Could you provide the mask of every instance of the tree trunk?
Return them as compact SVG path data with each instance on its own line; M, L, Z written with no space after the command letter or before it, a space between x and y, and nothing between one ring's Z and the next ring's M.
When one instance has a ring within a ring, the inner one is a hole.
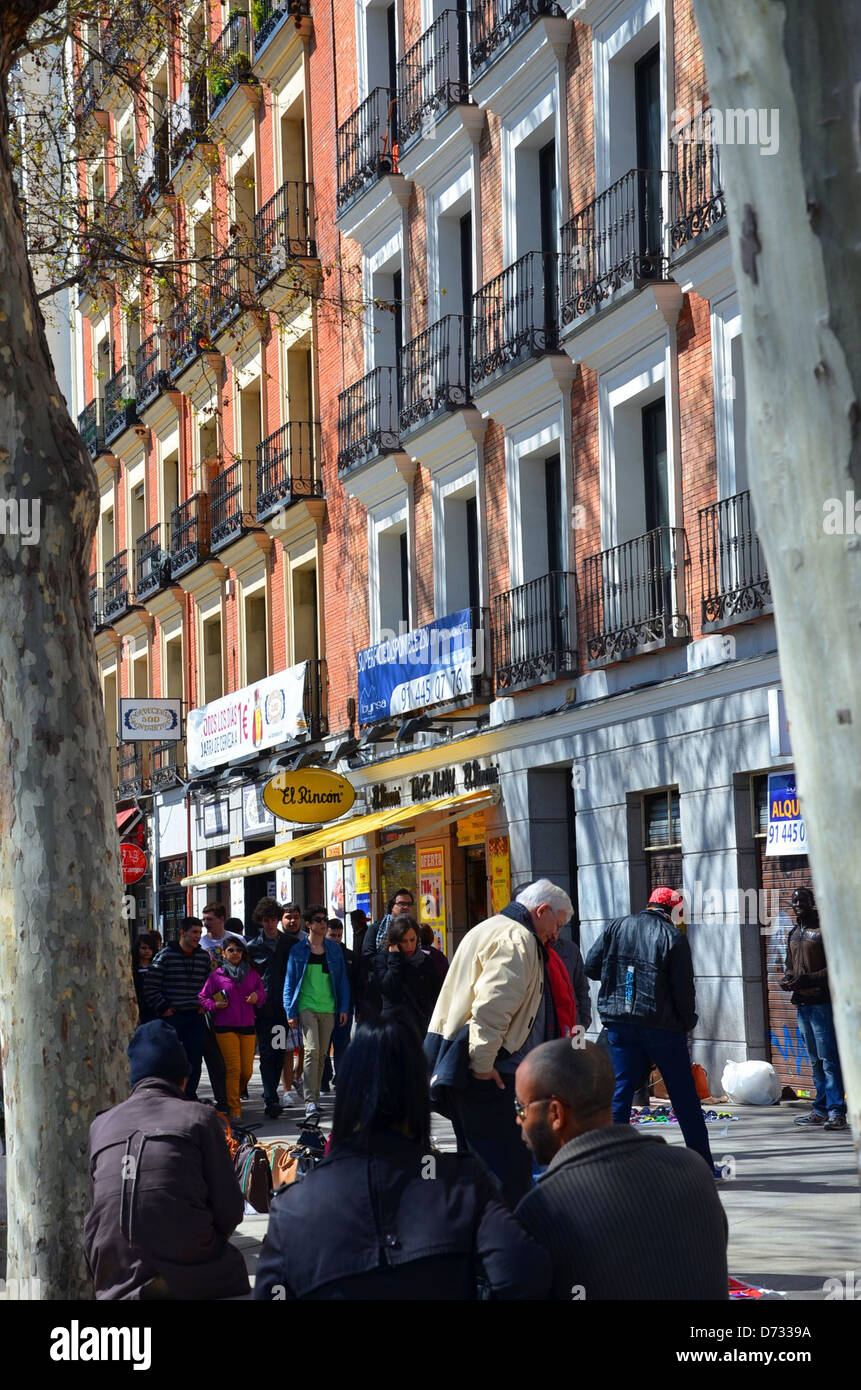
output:
M694 0L714 108L753 108L779 113L779 152L763 155L756 145L723 144L720 151L742 320L747 401L747 453L757 522L771 581L790 734L828 958L831 993L856 1152L861 1138L861 947L858 920L861 891L861 513L855 532L854 496L847 510L847 492L861 498L861 445L858 434L861 350L856 329L860 288L858 169L861 154L855 82L861 51L856 5L849 0L820 5L798 0ZM843 527L834 535L834 517L843 514Z
M96 1113L128 1095L126 1048L135 1021L126 923L122 919L119 855L104 719L89 620L87 565L99 506L94 471L56 385L25 249L24 233L9 164L6 76L12 15L5 11L0 21L0 518L0 935L0 1039L7 1130L8 1276L27 1297L38 1279L42 1299L91 1297L82 1250L82 1224L89 1202L86 1151L89 1124Z

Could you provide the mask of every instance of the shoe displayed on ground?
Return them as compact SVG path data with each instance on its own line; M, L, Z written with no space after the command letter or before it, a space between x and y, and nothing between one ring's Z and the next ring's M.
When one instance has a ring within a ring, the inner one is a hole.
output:
M831 1131L842 1131L847 1129L848 1125L844 1115L841 1112L835 1111L830 1112L827 1120L824 1125L825 1129Z
M278 1118L282 1112L282 1107L280 1103L275 1103L265 1107L265 1117L271 1119Z
M826 1125L826 1116L812 1109L807 1115L796 1117L794 1121L795 1125L803 1127L818 1127Z

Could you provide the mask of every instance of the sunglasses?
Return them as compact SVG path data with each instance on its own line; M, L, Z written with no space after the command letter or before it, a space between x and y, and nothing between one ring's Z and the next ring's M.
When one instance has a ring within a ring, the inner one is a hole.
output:
M522 1120L525 1116L526 1112L530 1106L560 1099L554 1095L536 1099L525 1103L515 1099L514 1107L517 1118Z

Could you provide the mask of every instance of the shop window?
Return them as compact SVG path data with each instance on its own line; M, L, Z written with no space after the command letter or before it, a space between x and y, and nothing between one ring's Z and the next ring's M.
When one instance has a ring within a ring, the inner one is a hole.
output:
M647 868L648 895L658 886L668 886L682 891L682 854L680 816L680 801L678 789L670 788L643 798L644 849Z

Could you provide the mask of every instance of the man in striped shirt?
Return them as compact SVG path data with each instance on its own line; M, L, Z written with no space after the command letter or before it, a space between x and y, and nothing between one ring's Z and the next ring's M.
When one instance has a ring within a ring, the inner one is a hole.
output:
M145 976L144 983L145 999L157 1017L163 1018L173 1027L185 1048L191 1066L185 1093L189 1098L196 1101L205 1041L204 1011L199 1004L198 996L208 977L211 967L210 956L201 948L202 922L196 917L186 917L182 919L178 941L169 943L157 954Z

